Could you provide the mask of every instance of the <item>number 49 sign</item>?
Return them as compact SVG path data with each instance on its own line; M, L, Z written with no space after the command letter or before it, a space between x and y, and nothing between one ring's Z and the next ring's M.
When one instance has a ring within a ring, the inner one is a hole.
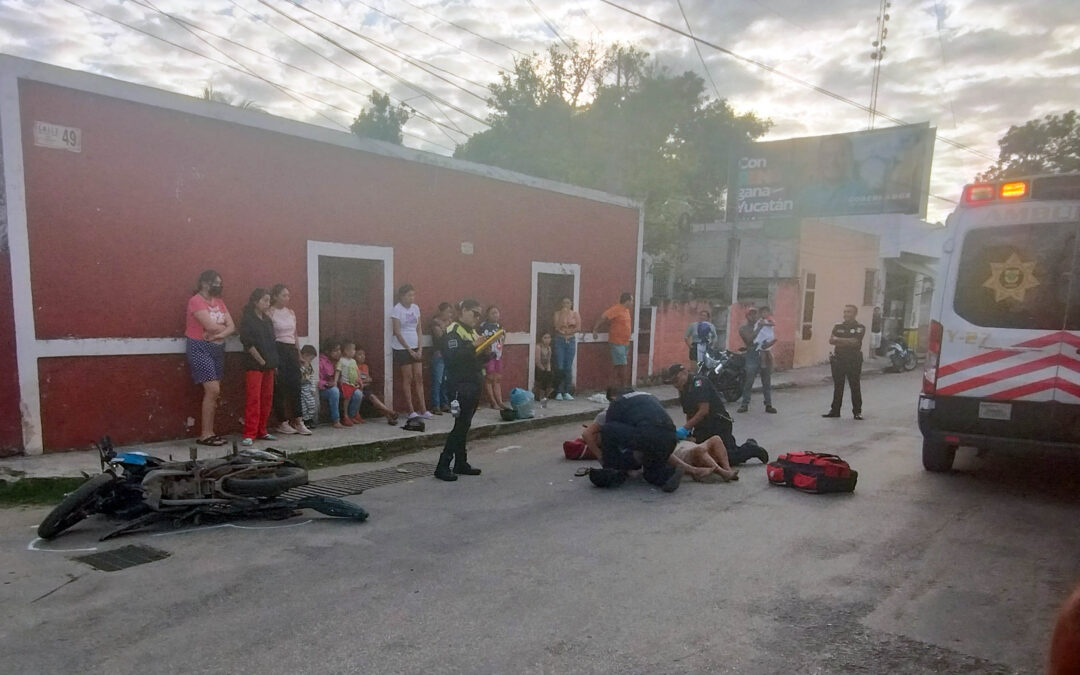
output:
M34 145L42 147L65 150L73 152L81 152L81 129L63 126L41 121L34 121Z

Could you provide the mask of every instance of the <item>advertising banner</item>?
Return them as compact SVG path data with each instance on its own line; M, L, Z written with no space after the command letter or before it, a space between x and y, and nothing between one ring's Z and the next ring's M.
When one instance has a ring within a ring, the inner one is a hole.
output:
M924 123L884 129L750 144L737 158L729 205L729 221L897 213L925 216L931 160L936 130Z

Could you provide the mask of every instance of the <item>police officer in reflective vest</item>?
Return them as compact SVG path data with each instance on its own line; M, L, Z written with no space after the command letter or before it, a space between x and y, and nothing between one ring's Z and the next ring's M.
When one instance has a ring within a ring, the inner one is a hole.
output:
M834 385L834 393L830 411L822 416L830 419L840 417L844 392L845 379L851 391L852 408L854 419L862 420L861 372L863 362L862 345L866 331L865 326L855 320L858 309L853 305L846 305L843 312L844 322L834 325L829 343L834 346L834 353L831 359L831 368Z
M447 438L434 473L435 477L445 481L456 481L459 475L480 475L481 470L468 464L466 443L473 416L477 408L482 388L482 378L481 369L490 352L478 356L476 349L484 340L475 330L480 314L480 303L473 299L466 299L459 304L459 318L447 328L442 340L441 349L445 362L447 392L454 397L460 408L453 428ZM451 459L454 464L451 471Z

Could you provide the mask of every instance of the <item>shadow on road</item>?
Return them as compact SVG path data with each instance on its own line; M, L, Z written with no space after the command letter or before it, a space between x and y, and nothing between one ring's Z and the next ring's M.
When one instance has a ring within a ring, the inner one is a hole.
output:
M958 452L952 475L969 479L977 489L989 495L1009 496L1060 504L1080 504L1080 456L1071 456L1057 453L1047 454L1016 454L996 452L979 455L974 449L964 448Z

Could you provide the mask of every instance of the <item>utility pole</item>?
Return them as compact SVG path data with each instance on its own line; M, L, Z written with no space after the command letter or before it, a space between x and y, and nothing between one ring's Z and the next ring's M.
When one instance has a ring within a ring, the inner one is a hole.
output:
M887 35L887 24L890 19L888 11L891 6L891 0L879 0L879 10L876 35L875 39L872 43L873 50L869 57L875 62L873 71L870 102L869 107L869 120L868 129L874 129L875 123L880 77L881 62L884 57L886 50L885 42Z

